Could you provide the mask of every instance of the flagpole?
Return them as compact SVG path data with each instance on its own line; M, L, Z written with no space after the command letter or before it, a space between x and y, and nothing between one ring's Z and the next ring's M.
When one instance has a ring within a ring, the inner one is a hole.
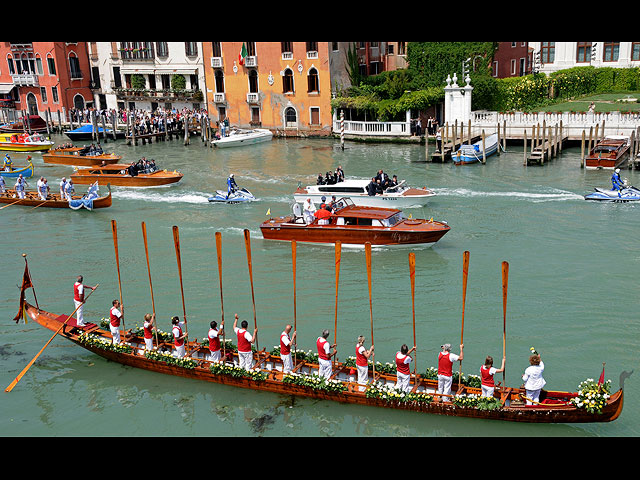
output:
M31 278L30 270L28 267L27 254L22 253L23 257L24 258L27 271L33 292L34 296L34 299L36 303L36 307L40 313L40 310L36 295L35 288L33 285L32 276Z

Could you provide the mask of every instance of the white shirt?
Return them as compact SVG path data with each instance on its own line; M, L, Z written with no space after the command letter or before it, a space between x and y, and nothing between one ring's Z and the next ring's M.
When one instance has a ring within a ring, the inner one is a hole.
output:
M305 200L303 209L306 211L313 212L317 211L316 210L316 208L313 202L308 200Z
M539 365L531 365L526 369L522 378L525 383L525 390L537 390L543 388L546 384L546 382L542 376L544 369L544 364L541 360Z
M290 338L286 331L283 331L281 335L281 339L282 343L286 346L288 346L292 343L291 342Z
M245 329L244 337L248 342L252 342L253 338L251 334L246 330ZM234 328L234 332L237 336L239 330L242 330L238 327L236 327Z

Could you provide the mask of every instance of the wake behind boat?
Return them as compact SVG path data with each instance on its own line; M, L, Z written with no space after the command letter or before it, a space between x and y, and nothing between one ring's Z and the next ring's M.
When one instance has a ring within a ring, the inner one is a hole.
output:
M249 130L235 129L230 132L229 135L216 140L212 140L211 144L216 147L232 147L250 145L263 142L270 141L273 135L271 131L267 129L255 129Z

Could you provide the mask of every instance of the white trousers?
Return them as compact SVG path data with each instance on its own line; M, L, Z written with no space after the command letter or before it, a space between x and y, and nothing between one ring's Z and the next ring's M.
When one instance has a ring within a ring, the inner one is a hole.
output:
M397 377L396 388L400 389L406 392L409 391L410 377L410 375L407 375L400 372L397 372Z
M145 343L145 349L149 351L153 350L153 338L146 338L144 339Z
M239 366L244 369L249 370L252 368L253 364L253 353L251 352L242 352L238 351L238 354Z
M527 398L536 402L539 402L539 398L541 390L542 389L532 390L525 389ZM531 401L527 400L525 405L530 405L534 404Z
M121 343L119 327L115 327L111 325L110 324L110 329L113 339L113 343L115 344L119 344Z
M283 373L287 373L292 371L293 367L292 354L287 354L289 355L281 355L281 359L283 364Z
M74 306L77 308L76 313L77 325L80 326L85 326L85 324L83 320L83 303L78 301L77 302L74 298Z
M368 382L368 366L362 366L356 365L358 376L357 384L361 385L366 385ZM365 391L365 387L359 387L359 391Z
M329 379L331 375L332 371L332 364L330 360L319 359L318 362L319 362L319 366L318 375L327 379Z
M494 395L495 387L491 387L483 385L481 385L481 396L484 397L493 397Z
M219 362L221 357L221 352L220 350L216 350L218 351L209 352L208 359L209 360L213 362Z
M443 375L438 375L438 385L436 393L446 395L451 395L452 377Z
M18 198L23 199L25 198L25 191L23 190L18 190L17 192Z
M175 349L175 356L178 358L182 358L184 357L186 352L185 345L181 345L183 346L176 346Z

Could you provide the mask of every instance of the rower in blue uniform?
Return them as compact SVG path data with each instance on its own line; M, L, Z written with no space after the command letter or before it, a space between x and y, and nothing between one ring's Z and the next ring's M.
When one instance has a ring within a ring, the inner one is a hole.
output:
M230 174L227 180L228 190L227 195L227 199L228 199L230 195L234 193L238 188L238 187L234 179L234 173Z
M5 154L3 166L3 170L7 172L9 172L13 170L12 163L12 161L9 155L7 154Z

